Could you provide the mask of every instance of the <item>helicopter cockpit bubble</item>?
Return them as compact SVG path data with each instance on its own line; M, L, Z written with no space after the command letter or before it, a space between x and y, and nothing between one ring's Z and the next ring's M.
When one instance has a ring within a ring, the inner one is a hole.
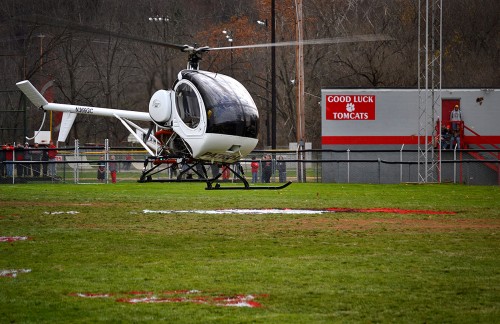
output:
M218 73L214 73L205 71L183 70L178 74L184 80L189 80L191 84L195 86L203 101L203 105L206 111L207 123L206 133L212 133L252 138L257 139L259 128L259 117L257 107L251 96L243 85L236 80L228 76Z
M154 93L150 100L149 105L149 112L150 116L155 123L160 126L166 126L170 124L172 119L172 107L174 104L174 99L175 93L171 90L159 90Z
M250 153L258 143L258 111L252 98L243 85L231 77L222 74L198 70L184 70L179 72L178 79L174 84L175 98L175 107L172 119L172 128L189 146L194 158L231 163Z

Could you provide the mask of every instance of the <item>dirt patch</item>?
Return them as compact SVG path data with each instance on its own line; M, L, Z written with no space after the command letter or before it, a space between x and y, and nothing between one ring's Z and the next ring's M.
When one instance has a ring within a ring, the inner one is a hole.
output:
M451 215L456 213L452 211L446 211L424 210L401 209L397 208L328 208L325 210L335 212L343 212L366 213L384 213L407 214L416 214L437 215Z
M24 204L29 204L29 206L38 207L84 207L88 206L97 207L102 207L119 206L123 204L109 202L91 202L93 203L88 202L82 203L63 202L53 201L28 201L30 202L22 201L0 201L0 207L18 207Z
M144 214L201 214L228 215L221 220L222 228L248 233L255 233L289 231L339 230L350 231L389 230L397 232L409 231L432 232L444 232L478 230L500 230L500 219L480 219L456 218L457 213L452 211L418 210L387 208L353 209L339 208L329 208L325 209L232 209L210 210L144 210ZM230 217L233 215L269 215L272 217L255 220L244 217ZM357 214L374 213L374 217L368 218ZM292 219L281 216L293 215L297 216ZM380 216L387 213L387 217Z
M410 230L419 231L435 231L446 232L453 231L494 229L495 230L500 230L500 220L494 219L410 219L388 218L352 219L311 218L301 220L296 220L289 222L291 227L298 229L310 230L319 229L352 230L358 230L362 231L376 229L384 229L396 231Z

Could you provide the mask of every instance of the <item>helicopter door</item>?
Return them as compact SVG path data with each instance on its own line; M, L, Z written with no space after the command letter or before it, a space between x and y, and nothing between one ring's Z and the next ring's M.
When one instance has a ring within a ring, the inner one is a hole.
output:
M198 137L206 133L206 116L205 107L201 95L194 85L189 80L180 80L174 88L175 94L176 111L173 123L174 130L183 138L190 137Z

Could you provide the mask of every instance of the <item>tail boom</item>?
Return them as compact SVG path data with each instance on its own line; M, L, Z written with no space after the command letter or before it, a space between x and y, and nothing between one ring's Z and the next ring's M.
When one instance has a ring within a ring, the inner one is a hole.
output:
M149 113L125 110L75 105L53 103L49 103L37 89L27 80L16 83L18 87L35 106L48 111L55 111L79 114L87 114L99 116L112 117L120 116L120 117L132 120L141 121L152 121Z

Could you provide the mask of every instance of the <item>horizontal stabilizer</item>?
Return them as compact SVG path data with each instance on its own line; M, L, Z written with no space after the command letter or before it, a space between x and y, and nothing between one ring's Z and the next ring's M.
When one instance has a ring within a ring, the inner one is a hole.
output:
M36 107L42 107L48 104L48 102L38 90L27 80L19 82L15 84L17 85L17 86Z

